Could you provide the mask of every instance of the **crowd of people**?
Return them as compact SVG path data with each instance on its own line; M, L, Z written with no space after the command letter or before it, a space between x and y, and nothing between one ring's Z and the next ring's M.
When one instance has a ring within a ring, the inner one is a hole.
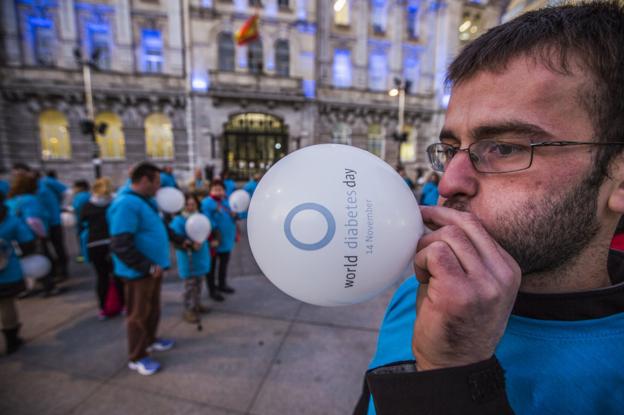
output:
M156 337L160 313L160 294L163 272L171 267L170 246L175 252L178 275L184 282L182 319L193 324L200 324L200 315L210 310L201 301L201 288L205 280L209 299L220 302L236 291L227 282L229 259L239 235L238 220L246 216L232 211L227 198L237 189L236 182L225 173L210 180L204 178L201 170L197 169L191 182L186 186L179 186L170 166L162 168L144 161L131 168L127 182L115 190L109 177L98 178L91 184L85 180L75 181L71 189L59 180L53 170L44 175L22 163L14 164L9 180L0 180L0 313L8 353L14 353L23 342L19 336L20 324L15 299L37 295L54 296L63 293L63 282L68 279L68 260L64 239L64 229L75 227L75 236L79 249L78 262L89 261L96 274L95 289L98 302L98 319L105 320L120 314L126 315L128 338L129 367L144 375L155 373L161 366L149 356L150 351L162 351L173 347L173 341ZM26 257L31 254L44 255L52 265L46 275L26 284L18 256ZM165 213L158 206L155 196L161 187L173 187L184 191L184 206L178 213ZM200 213L210 221L211 231L207 240L198 243L187 235L186 222L191 215ZM251 196L261 176L255 174L243 187Z

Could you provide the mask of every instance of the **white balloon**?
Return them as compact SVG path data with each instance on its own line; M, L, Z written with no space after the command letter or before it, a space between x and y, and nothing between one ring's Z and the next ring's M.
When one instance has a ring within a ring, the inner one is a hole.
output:
M71 212L62 212L61 215L61 221L63 226L66 227L71 227L75 226L77 221L76 218L75 214Z
M20 262L24 278L38 279L46 276L50 272L52 265L50 261L46 256L38 254L33 254L21 258Z
M211 230L211 224L208 218L204 214L200 213L195 213L190 215L185 224L185 231L189 238L195 242L199 243L203 243L207 239L210 234Z
M250 203L250 196L248 192L242 189L240 189L233 192L228 199L231 210L237 213L241 213L247 211Z
M158 190L156 194L156 200L159 207L163 212L170 213L176 213L182 210L184 206L185 202L184 194L176 188L172 187L163 187Z
M289 295L307 303L325 306L349 305L370 299L400 279L416 251L416 246L424 228L419 208L415 197L395 170L381 159L364 150L344 145L324 144L307 147L289 155L274 165L260 181L252 199L248 216L248 231L251 250L262 271L276 286Z

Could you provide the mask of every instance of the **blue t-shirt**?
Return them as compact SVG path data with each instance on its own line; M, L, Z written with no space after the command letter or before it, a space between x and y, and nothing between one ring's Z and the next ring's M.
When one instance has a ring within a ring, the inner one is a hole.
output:
M254 196L253 195L258 184L258 182L252 179L253 180L248 181L243 187L243 191L244 190L248 192L250 196Z
M49 218L47 213L40 201L35 195L29 194L22 194L8 199L5 203L9 208L11 214L19 218L26 223L28 218L35 218L40 219L47 234L49 227Z
M91 196L90 192L86 191L82 191L75 194L72 201L72 205L75 214L78 219L81 215L82 210L89 200Z
M206 275L210 271L211 263L211 259L207 240L201 244L199 251L191 250L191 261L189 261L189 252L185 250L176 248L176 254L179 276L184 279L192 276L194 277ZM182 215L176 215L169 225L175 234L188 238L186 232L185 227L187 218Z
M155 201L151 199L146 199L131 191L126 191L117 196L107 211L107 218L109 226L110 235L114 236L126 233L134 234L134 244L137 250L154 264L158 265L164 269L169 268L170 264L169 255L169 239L165 225L159 215ZM131 279L136 279L145 276L138 271L129 267L113 253L114 269L115 275Z
M63 201L65 191L67 190L67 186L55 178L46 176L40 180L53 192L57 199L60 206Z
M178 187L175 179L173 175L166 172L161 172L160 175L160 186L163 187Z
M225 179L223 182L226 194L228 197L236 190L236 184L234 180L230 179Z
M57 198L55 194L45 183L41 178L38 183L38 189L36 195L42 205L47 213L50 226L56 226L60 225L61 221L61 212L60 205Z
M423 186L421 198L421 205L433 206L437 205L438 200L439 196L438 187L435 183L428 182Z
M570 321L539 320L511 315L505 332L494 353L505 370L507 393L510 404L516 414L594 414L609 415L621 414L624 406L624 361L621 357L624 351L624 312L603 318L588 320ZM395 294L387 309L379 334L376 355L368 368L373 369L387 364L414 359L411 350L413 327L416 316L416 295L418 283L415 277L411 277L402 284ZM371 399L368 414L375 414L374 404Z
M2 194L6 197L7 196L10 189L10 187L9 183L5 180L0 180L0 194Z
M26 243L33 240L34 236L26 224L21 220L7 212L6 216L0 223L0 249L9 254L9 259L6 267L0 270L0 284L10 284L18 282L22 279L22 271L19 260L16 255L12 245L12 241L19 243Z
M208 217L211 222L212 228L220 233L221 238L220 243L216 249L216 253L226 253L232 251L235 243L236 233L236 225L234 220L231 215L231 210L228 201L224 200L219 203L210 197L206 197L201 204L201 212Z

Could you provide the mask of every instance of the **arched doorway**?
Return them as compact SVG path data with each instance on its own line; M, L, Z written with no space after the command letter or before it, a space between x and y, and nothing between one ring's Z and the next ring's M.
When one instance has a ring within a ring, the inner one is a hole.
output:
M263 173L278 160L285 156L288 152L288 128L281 119L271 115L262 113L242 113L231 116L228 122L224 124L224 169L228 171L234 180L245 180L255 173Z

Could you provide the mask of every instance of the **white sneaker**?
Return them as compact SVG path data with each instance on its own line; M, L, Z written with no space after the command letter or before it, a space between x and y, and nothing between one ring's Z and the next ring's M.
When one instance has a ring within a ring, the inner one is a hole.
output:
M148 357L143 358L137 361L130 361L127 366L132 370L136 370L139 374L147 376L151 375L157 372L161 367L159 363L155 361Z
M147 348L147 352L150 353L154 351L160 352L169 350L173 347L175 343L173 340L165 339L156 339L156 341L151 345Z

